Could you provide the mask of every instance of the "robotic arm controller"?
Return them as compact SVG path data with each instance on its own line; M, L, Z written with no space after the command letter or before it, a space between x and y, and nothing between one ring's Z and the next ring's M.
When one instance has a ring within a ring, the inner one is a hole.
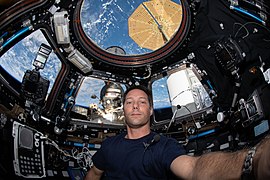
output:
M43 104L46 97L50 81L40 75L39 69L43 69L45 66L48 57L52 50L50 46L48 46L45 44L41 44L40 48L34 61L33 64L35 67L35 69L26 71L22 81L21 93L22 97L26 100L26 108L30 109L30 111L35 108L36 113L34 114L39 114L40 109Z

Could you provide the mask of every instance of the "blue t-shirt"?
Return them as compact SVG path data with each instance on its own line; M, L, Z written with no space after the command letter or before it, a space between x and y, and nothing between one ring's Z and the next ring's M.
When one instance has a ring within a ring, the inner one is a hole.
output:
M101 148L96 152L92 158L94 165L99 169L104 171L104 179L131 180L136 180L141 179L145 180L162 179L168 179L171 174L170 167L171 164L174 159L179 156L185 154L185 151L182 145L178 143L175 139L164 137L166 136L161 135L159 140L154 141L154 137L157 133L151 132L151 133L141 138L137 139L125 139L126 133L122 133L114 137L110 137L103 141ZM149 147L146 147L148 143Z

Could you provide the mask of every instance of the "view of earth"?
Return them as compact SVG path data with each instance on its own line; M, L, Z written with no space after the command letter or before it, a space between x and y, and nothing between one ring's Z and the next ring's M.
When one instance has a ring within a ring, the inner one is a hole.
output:
M101 49L106 49L112 46L118 46L122 48L126 53L126 55L135 55L147 53L152 52L152 50L140 47L129 35L128 23L128 19L132 14L138 7L142 3L148 1L138 0L137 1L131 0L122 1L118 0L111 0L107 1L103 0L98 1L94 0L85 0L82 8L81 17L82 25L85 32L93 42L95 42ZM181 7L181 0L173 0L175 6Z

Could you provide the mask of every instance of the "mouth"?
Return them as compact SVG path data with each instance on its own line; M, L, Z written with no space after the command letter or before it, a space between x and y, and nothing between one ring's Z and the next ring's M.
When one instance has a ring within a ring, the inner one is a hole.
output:
M131 116L140 116L142 114L140 113L132 113Z

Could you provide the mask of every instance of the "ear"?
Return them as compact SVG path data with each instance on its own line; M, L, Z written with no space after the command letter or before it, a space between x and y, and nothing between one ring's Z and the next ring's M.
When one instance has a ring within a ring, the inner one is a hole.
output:
M150 112L150 116L153 115L153 107L151 107Z

